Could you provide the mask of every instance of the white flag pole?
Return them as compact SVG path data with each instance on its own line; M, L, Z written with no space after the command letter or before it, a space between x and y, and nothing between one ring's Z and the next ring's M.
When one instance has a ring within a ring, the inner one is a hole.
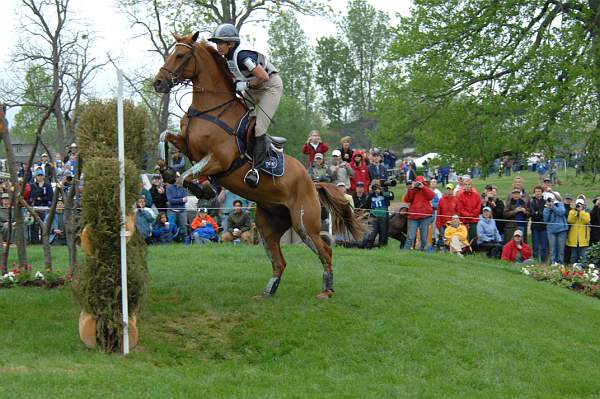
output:
M124 126L123 103L123 75L121 70L117 68L118 85L117 108L118 136L119 181L120 191L120 203L121 219L120 242L121 278L122 322L123 320L123 354L127 355L129 351L128 320L128 303L127 280L127 267L126 244L127 233L126 228L126 209L125 186L125 165L124 142Z

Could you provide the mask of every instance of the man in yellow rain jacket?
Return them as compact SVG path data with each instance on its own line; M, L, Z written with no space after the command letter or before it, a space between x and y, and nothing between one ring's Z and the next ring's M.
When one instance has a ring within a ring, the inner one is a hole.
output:
M568 233L566 246L571 247L571 263L574 263L578 261L585 261L585 252L589 246L590 232L590 226L589 226L591 218L589 213L585 210L585 200L581 198L576 200L575 208L570 210L567 218L567 222L571 227Z
M453 215L451 221L448 222L444 235L446 242L449 247L450 252L459 256L462 257L464 252L469 249L469 242L467 238L467 229L465 225L460 222L460 217L457 215Z

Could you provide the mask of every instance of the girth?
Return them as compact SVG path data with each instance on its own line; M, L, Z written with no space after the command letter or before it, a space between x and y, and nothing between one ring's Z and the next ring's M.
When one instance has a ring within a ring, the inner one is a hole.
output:
M226 108L217 116L212 115L207 113L217 109L223 107L232 101L206 111L200 111L195 109L190 106L187 112L188 118L198 118L206 120L214 124L224 130L228 134L235 137L236 131L220 119L218 118L225 112ZM219 179L228 176L249 161L244 154L240 154L240 156L233 161L227 170L208 177L211 182L214 182ZM189 131L187 131L192 123L188 123L186 130L186 146L189 136Z

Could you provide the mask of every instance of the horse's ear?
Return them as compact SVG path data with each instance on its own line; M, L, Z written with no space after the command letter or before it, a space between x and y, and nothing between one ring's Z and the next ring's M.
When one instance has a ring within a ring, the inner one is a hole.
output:
M192 42L196 42L199 36L199 33L201 32L197 31L193 34L192 38Z
M181 39L181 38L182 37L173 32L171 32L171 34L177 42L178 41Z

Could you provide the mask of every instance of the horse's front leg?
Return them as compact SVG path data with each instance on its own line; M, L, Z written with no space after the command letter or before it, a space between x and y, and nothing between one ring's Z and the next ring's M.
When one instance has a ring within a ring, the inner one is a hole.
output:
M184 148L185 146L185 140L181 135L169 133L166 129L160 134L159 139L159 144L158 148L159 152L159 158L168 164L167 160L168 158L168 144L170 143L185 154Z

